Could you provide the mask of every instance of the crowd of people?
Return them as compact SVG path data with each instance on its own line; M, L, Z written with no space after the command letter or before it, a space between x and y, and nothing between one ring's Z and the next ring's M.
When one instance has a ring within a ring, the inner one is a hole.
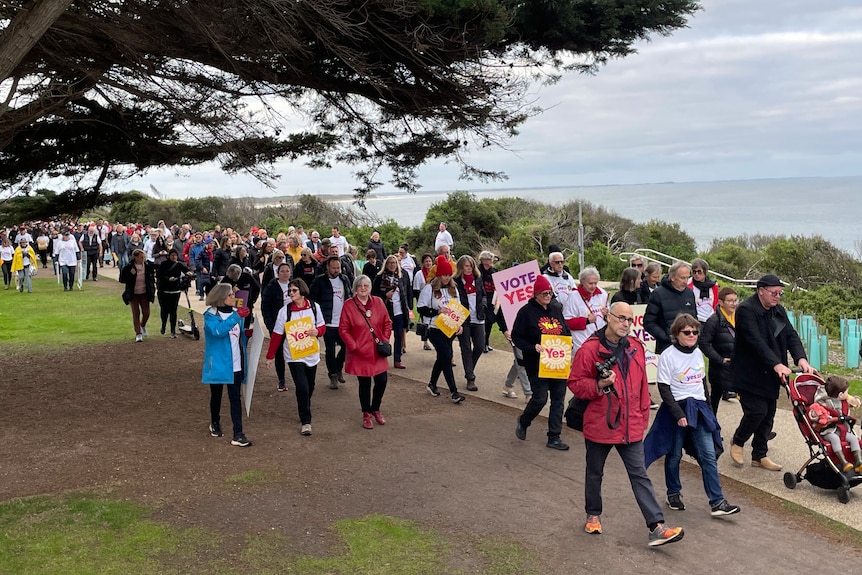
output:
M465 402L455 370L454 342L458 341L465 390L478 391L477 367L483 355L491 352L490 335L495 323L513 350L513 364L501 391L507 398L518 398L513 382L519 378L525 405L516 423L515 436L523 441L536 417L550 400L546 446L562 452L570 448L561 438L566 388L584 402L586 532L601 533L601 486L605 461L612 447L621 456L649 532L649 546L679 541L685 532L679 527L667 527L646 469L663 455L668 509L685 510L679 468L684 448L698 458L711 515L719 517L740 512L722 494L715 457L724 449L716 415L721 401L738 397L744 414L733 436L729 454L735 465L743 465L743 445L752 438L751 465L768 470L782 469L767 456L779 385L789 375L788 352L803 371L811 372L801 343L780 302L783 284L772 274L760 278L755 294L740 304L737 292L710 279L706 261L675 262L663 277L660 265L633 256L612 298L600 285L600 271L588 265L573 277L561 249L552 246L527 302L509 327L495 297L496 255L487 251L453 257L455 241L443 222L434 240L435 252L413 256L405 243L391 253L377 230L363 247L351 245L336 226L328 237L296 225L272 238L265 229L193 231L189 225L111 225L101 220L89 223L50 223L5 230L0 237L6 290L17 273L17 289L31 291L31 270L51 260L66 289L72 289L79 262L86 262L84 280L97 281L100 267L118 266L124 301L131 309L136 342L146 339L151 304L158 296L162 334L176 337L178 296L195 281L194 293L209 306L204 314L205 351L202 381L211 386L209 433L221 437L220 408L223 386L227 385L233 429L231 445L251 446L243 431L240 391L247 369L246 347L253 329L265 327L270 338L265 365L275 368L278 392L294 387L301 436L312 435L312 403L318 366L323 360L330 390L345 384L345 373L357 377L362 428L386 425L382 405L390 368L405 369L406 332L415 328L425 348L436 353L425 389L438 398L441 375L453 405ZM541 376L542 336L570 336L573 348L568 379ZM644 326L656 343L660 405L649 395L644 344L629 333L634 321L632 306L646 303ZM467 319L448 332L436 317L468 309ZM251 313L259 301L264 326L253 326ZM652 426L649 410L659 408Z

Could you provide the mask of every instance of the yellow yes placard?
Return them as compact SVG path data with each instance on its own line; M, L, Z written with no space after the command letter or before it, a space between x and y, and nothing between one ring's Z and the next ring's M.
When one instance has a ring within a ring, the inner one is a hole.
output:
M449 314L439 314L435 319L435 326L439 328L447 337L451 337L466 320L470 314L469 309L465 307L455 300L449 300L445 305L449 310Z
M314 325L311 317L305 317L286 322L284 326L284 334L290 353L292 359L297 360L314 354L319 352L319 345L317 337L306 335L308 330L314 329Z
M555 335L541 335L541 341L542 351L539 362L539 378L563 379L567 379L571 368L572 348L572 338L569 336Z

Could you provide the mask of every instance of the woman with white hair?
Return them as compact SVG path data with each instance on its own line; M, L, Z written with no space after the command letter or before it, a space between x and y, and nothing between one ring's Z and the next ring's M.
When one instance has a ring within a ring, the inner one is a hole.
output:
M578 286L566 301L563 310L563 314L572 335L573 353L594 333L606 325L606 318L608 303L608 293L598 285L601 276L594 266L589 266L580 271Z

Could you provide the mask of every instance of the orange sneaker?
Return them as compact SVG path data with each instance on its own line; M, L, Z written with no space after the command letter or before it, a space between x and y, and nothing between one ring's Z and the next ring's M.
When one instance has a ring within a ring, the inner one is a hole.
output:
M595 515L591 515L587 517L585 528L585 532L589 534L602 534L602 529L599 516Z
M684 531L682 527L671 528L667 527L662 523L659 523L654 530L650 531L648 545L651 546L658 546L679 541L683 539Z

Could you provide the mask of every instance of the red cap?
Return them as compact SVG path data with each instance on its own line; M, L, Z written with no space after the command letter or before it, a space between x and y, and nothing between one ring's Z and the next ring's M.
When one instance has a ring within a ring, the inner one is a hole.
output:
M539 275L535 281L533 289L534 296L539 293L543 291L553 291L552 287L548 279L544 275Z

